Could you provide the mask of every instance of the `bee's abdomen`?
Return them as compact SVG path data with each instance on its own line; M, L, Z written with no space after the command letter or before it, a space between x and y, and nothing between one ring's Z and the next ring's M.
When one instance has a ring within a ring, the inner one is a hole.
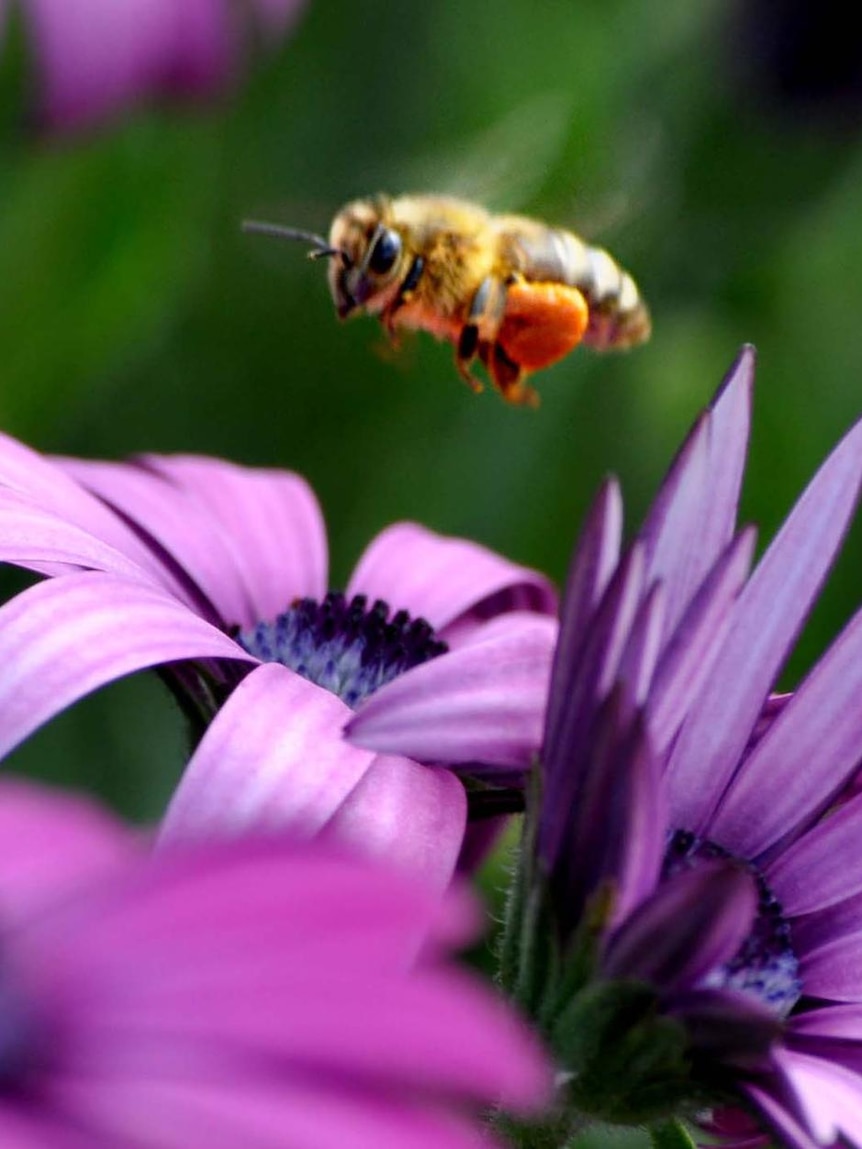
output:
M589 245L567 230L546 228L540 234L514 237L519 269L528 280L557 282L578 288L586 299L589 309L589 322L584 342L598 349L631 347L649 338L651 327L649 311L632 277L603 249Z

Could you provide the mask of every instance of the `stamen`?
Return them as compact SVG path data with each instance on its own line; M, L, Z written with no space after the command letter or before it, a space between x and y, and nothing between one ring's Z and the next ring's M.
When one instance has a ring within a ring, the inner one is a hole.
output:
M412 619L406 610L399 611L389 618L389 606L379 599L368 608L366 596L358 595L349 600L338 592L328 594L321 603L311 597L298 600L273 622L262 622L250 630L240 632L236 639L244 649L262 661L278 662L341 698L350 708L355 708L372 693L407 670L447 651L447 644L437 639L430 624L421 618Z

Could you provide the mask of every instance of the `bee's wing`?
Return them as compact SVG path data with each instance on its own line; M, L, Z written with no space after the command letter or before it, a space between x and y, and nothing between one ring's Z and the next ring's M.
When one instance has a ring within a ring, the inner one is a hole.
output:
M384 169L369 174L369 187L384 187L394 192L447 194L474 201L493 211L512 211L521 208L537 195L563 150L571 123L571 99L566 93L548 92L522 104L478 134L458 139L437 149L390 160Z
M607 186L587 191L574 192L562 184L557 192L549 194L546 203L547 216L556 223L575 232L592 244L605 244L619 232L648 215L651 202L663 195L673 198L662 169L663 150L667 143L657 125L633 120L615 138Z

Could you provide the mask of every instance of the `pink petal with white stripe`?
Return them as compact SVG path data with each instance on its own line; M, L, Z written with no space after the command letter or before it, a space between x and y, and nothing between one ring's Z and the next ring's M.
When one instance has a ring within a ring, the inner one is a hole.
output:
M253 615L249 623L270 620L288 608L294 599L303 597L322 598L328 590L328 548L325 525L317 498L308 483L296 473L274 469L242 467L222 460L192 456L149 456L142 458L146 467L167 478L182 491L192 493L219 523L231 545L234 561L250 591Z
M287 830L308 837L320 834L361 847L364 852L427 875L428 881L445 888L451 878L464 832L466 805L462 784L447 771L436 771L405 759L382 759L345 741L340 732L352 713L340 699L276 663L259 666L235 689L208 729L189 764L167 810L159 836L162 848L186 842Z
M254 662L237 644L159 589L110 574L86 572L44 582L25 590L0 609L0 647L5 655L0 684L0 758L6 754L36 728L91 691L129 673L168 662L193 659L224 658Z
M498 621L490 635L410 670L371 695L350 721L345 732L353 743L387 753L401 753L422 761L454 764L480 762L504 767L527 768L540 743L556 628L554 619L516 613Z
M407 609L412 616L425 618L444 640L451 642L456 632L459 642L463 641L479 622L500 613L519 610L551 614L556 611L556 595L552 585L544 576L509 561L480 545L463 539L442 536L414 523L405 522L392 525L376 536L360 558L347 586L347 595L366 594L370 600L383 599L393 610Z
M55 515L60 522L78 527L152 572L159 568L152 554L129 526L80 485L59 466L11 437L0 432L0 487L8 488L47 513Z

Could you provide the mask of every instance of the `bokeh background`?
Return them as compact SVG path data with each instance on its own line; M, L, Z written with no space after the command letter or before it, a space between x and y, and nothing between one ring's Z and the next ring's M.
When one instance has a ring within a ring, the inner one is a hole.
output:
M163 103L66 136L38 130L26 114L35 90L16 35L0 46L0 426L44 451L115 457L139 451L194 451L300 470L316 488L329 521L334 586L339 586L367 539L393 519L408 518L477 540L562 579L577 528L600 479L611 470L623 480L629 526L636 525L683 435L745 341L757 345L759 361L754 432L743 506L768 539L814 468L860 412L862 372L862 156L859 52L829 4L623 0L576 4L568 0L441 0L423 5L310 3L290 36L217 103ZM572 228L612 251L634 273L653 309L655 333L648 347L617 357L580 351L538 379L543 402L538 412L508 408L495 394L471 395L452 369L452 349L419 336L393 357L372 320L336 323L321 267L306 262L301 248L240 234L240 219L253 215L323 231L344 200L376 191L460 191L501 210L520 210ZM11 757L10 768L93 787L135 819L157 817L182 765L181 718L155 679L143 676L106 689L41 731ZM862 531L855 529L787 673L790 685L859 605ZM18 574L3 572L4 594L23 584Z

